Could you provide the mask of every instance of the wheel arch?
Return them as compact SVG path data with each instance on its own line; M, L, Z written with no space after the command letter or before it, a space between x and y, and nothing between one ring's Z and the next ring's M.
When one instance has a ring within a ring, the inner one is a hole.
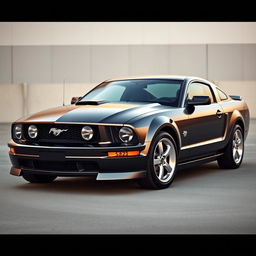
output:
M146 142L147 146L146 147L146 151L145 153L147 154L150 148L152 142L157 135L161 132L166 132L172 136L176 144L177 149L177 153L179 153L181 144L181 139L177 124L171 119L168 118L164 116L159 116L155 118L154 118L151 123L149 127L145 142Z
M225 139L226 143L228 143L228 141L229 141L233 130L236 125L240 125L243 131L243 135L245 138L245 131L246 127L245 125L245 121L242 115L239 111L238 111L237 110L233 112L230 119L228 127L228 131L227 135Z

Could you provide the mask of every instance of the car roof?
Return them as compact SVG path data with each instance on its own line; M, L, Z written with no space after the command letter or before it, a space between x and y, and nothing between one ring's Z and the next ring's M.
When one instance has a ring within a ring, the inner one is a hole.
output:
M140 79L166 79L181 80L185 80L185 79L190 81L191 80L199 80L203 82L211 83L211 82L199 77L190 76L178 75L148 75L144 76L131 76L115 78L109 79L104 82L108 82L121 80L125 80Z

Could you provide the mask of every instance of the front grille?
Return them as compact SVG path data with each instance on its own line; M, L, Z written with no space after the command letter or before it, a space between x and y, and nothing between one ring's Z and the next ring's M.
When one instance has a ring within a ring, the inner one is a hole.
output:
M93 138L89 141L85 141L81 136L81 129L82 129L84 125L76 124L34 124L37 126L38 130L38 136L34 139L30 138L28 134L28 128L30 124L25 124L24 127L24 136L27 142L32 144L45 145L65 145L70 144L70 146L74 146L84 144L94 144L99 142L99 131L98 126L94 125L95 126L89 126L93 129L94 133ZM50 134L49 132L51 128L54 128L63 130L65 131L61 132L58 136L56 136L51 132Z

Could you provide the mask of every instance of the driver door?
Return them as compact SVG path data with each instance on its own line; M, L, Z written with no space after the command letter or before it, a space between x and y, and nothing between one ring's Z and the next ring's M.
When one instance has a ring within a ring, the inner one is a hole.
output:
M206 84L198 82L192 82L188 87L186 100L191 99L195 96L209 96L211 100L211 104L207 105L195 105L192 113L188 113L188 118L181 132L182 140L183 144L181 149L188 151L190 156L203 155L201 154L208 151L215 151L221 141L224 134L225 122L225 116L222 108L217 102L214 94L210 86ZM217 143L213 147L213 143Z

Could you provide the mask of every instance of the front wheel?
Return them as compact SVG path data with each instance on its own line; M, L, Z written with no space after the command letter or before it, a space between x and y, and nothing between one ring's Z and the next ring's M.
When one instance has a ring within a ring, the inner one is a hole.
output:
M238 168L241 164L243 159L244 151L244 139L243 132L242 128L238 125L236 125L233 130L230 140L225 150L223 155L217 160L220 168L229 169L234 169Z
M145 177L139 180L139 184L144 188L157 189L163 189L169 187L173 180L175 175L177 158L177 151L176 144L173 138L169 134L165 132L161 132L152 142L151 147L149 151L148 166L147 171Z

